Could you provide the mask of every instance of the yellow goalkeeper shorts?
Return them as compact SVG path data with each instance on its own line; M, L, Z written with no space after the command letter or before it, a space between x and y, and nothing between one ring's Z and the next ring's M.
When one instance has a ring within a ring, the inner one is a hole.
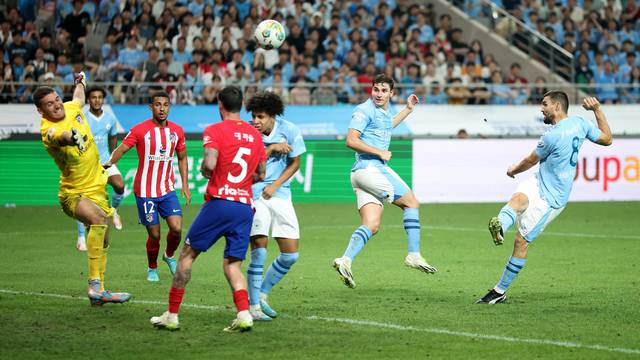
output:
M75 212L78 204L81 199L87 199L95 204L105 212L108 217L112 216L115 210L110 207L108 196L106 190L93 191L95 192L86 193L60 194L59 197L59 201L63 211L69 216L73 218L77 218Z

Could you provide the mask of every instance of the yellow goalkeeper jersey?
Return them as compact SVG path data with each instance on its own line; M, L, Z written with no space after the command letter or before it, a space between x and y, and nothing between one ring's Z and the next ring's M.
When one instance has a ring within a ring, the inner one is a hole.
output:
M88 123L78 102L74 101L64 102L65 117L62 121L54 122L41 118L41 134L43 143L48 153L55 161L61 172L60 179L60 196L69 194L88 193L98 190L104 190L108 179L107 171L101 167L99 152L95 143ZM75 146L60 146L56 140L64 131L70 132L74 128L86 137L86 149L82 152Z

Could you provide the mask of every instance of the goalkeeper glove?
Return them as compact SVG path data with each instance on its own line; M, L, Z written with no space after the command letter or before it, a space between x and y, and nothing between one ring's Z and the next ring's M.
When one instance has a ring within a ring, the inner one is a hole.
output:
M86 76L83 71L79 73L75 74L74 81L74 85L82 84L85 89L86 89Z
M86 145L84 136L77 129L73 128L71 129L72 135L72 139L74 143L78 148L81 152L86 150Z

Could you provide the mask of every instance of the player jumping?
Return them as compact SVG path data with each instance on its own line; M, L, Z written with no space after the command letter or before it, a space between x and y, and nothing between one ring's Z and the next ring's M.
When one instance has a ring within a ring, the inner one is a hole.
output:
M357 198L357 203L362 223L353 233L348 246L343 256L334 260L333 265L345 285L352 288L356 286L351 269L352 262L372 236L376 234L380 225L383 209L383 202L389 202L403 209L403 221L408 240L408 254L403 262L407 266L429 274L437 272L436 268L428 264L420 253L420 234L419 203L411 189L387 164L393 154L388 150L391 139L391 131L411 113L418 102L418 98L414 93L408 97L406 107L394 116L390 113L389 102L394 90L394 80L382 74L376 76L372 83L372 90L370 99L356 107L352 115L346 142L346 146L356 151L356 161L351 170L351 182Z

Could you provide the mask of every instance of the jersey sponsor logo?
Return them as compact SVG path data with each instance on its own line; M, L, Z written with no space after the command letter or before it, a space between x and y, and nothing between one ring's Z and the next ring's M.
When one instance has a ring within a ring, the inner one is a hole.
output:
M148 155L148 160L155 161L168 161L172 159L166 154L167 152L166 148L161 146L160 146L158 150L158 152L161 154L157 155Z
M208 136L204 136L203 140L203 144L206 145L210 143L211 141L211 137L207 135Z
M249 196L249 192L243 189L233 188L228 186L230 185L226 184L224 185L226 186L218 188L218 195L235 196Z

